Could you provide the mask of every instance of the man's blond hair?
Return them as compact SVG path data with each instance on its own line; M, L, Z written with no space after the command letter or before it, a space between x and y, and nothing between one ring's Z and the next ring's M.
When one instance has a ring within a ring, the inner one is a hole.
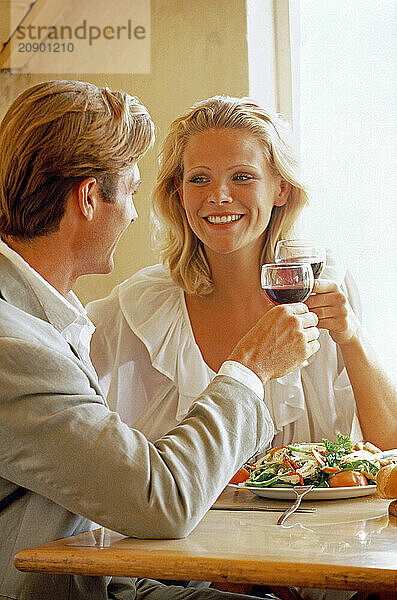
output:
M27 89L12 103L0 125L0 235L28 239L56 231L64 213L69 192L83 179L94 175L103 190L104 201L111 200L112 186L123 173L147 151L154 139L154 126L148 112L138 99L124 92L101 88L89 83L74 81L49 81Z

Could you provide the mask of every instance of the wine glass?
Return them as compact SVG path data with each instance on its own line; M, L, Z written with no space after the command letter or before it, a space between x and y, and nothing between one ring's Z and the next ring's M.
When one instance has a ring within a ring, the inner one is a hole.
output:
M277 242L275 252L275 263L310 263L313 271L314 279L317 279L320 275L325 265L326 257L326 252L324 247L318 246L309 241L297 239L292 239L290 240L281 240Z
M310 263L302 263L298 264L288 263L276 264L270 263L262 266L261 279L261 285L271 302L275 304L281 304L303 302L307 299L313 290L314 278L312 268Z

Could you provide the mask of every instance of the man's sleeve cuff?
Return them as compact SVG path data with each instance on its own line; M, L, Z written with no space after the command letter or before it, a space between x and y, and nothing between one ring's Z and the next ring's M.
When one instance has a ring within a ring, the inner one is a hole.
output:
M250 389L263 400L264 398L264 390L263 385L259 377L247 367L236 361L225 361L221 366L218 372L219 375L225 375L235 379Z

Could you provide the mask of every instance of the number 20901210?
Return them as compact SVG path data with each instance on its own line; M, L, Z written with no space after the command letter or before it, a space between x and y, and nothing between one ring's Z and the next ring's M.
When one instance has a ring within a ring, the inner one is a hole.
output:
M35 53L39 52L43 53L47 52L58 53L62 52L64 53L68 52L70 53L74 51L74 45L72 42L66 43L52 42L41 42L39 43L35 42L31 43L20 42L18 45L18 52Z

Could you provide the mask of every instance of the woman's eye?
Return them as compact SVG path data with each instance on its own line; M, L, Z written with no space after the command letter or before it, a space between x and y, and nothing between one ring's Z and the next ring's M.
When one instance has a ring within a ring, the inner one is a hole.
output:
M240 173L233 176L233 180L238 181L244 181L253 179L253 177L252 175Z
M207 181L207 178L204 176L194 176L189 179L189 182L194 183L203 183Z

